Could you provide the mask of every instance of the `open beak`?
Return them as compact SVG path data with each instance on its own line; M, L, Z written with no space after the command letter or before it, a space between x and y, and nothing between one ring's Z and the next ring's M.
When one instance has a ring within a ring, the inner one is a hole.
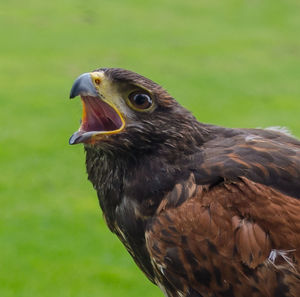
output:
M86 143L94 143L100 139L101 135L109 135L118 133L123 130L125 126L125 122L120 112L110 101L101 99L100 95L94 85L91 73L84 73L75 80L70 92L70 99L80 95L83 106L83 110L81 124L79 130L73 134L69 140L69 144Z

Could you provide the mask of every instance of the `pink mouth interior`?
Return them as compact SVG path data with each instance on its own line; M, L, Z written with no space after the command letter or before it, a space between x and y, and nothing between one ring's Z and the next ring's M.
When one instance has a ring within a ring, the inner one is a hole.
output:
M84 132L97 131L112 131L117 130L122 127L122 122L120 117L114 109L109 105L102 100L96 97L88 96L81 96L84 106L86 114L83 118L80 130Z

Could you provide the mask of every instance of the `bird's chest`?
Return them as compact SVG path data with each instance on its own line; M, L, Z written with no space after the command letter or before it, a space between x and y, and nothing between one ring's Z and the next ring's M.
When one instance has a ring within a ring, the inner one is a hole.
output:
M143 216L140 212L139 207L135 201L129 197L121 197L120 203L112 208L107 209L103 206L102 208L105 219L111 231L116 234L136 263L151 281L153 281L153 270L148 251L145 244L145 230L149 217ZM102 205L101 198L99 197L101 206ZM104 196L103 198L107 201Z

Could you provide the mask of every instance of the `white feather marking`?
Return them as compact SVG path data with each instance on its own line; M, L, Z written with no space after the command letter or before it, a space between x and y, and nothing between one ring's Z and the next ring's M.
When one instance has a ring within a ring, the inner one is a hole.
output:
M124 233L116 223L115 226L115 227L117 231L124 240L126 241L126 237Z
M249 134L251 135L247 135L245 138L246 142L255 141L253 140L261 139L261 137L260 136Z
M293 136L289 129L285 127L277 126L271 126L273 127L268 127L264 129L267 130L278 132L292 137Z
M162 265L157 265L158 269L160 270L163 275L165 275L164 269Z
M292 270L296 270L296 269L294 265L293 260L289 257L288 253L295 252L296 250L297 249L287 250L279 250L273 249L273 251L272 249L268 258L268 262L270 263L276 267L276 263L275 263L277 258L280 257L290 266L294 269Z

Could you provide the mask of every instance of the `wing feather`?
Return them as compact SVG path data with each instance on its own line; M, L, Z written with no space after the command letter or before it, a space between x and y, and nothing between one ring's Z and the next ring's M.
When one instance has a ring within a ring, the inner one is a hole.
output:
M191 197L179 206L169 205L165 202L163 208L153 219L146 233L146 244L155 268L158 282L178 294L170 293L170 296L189 296L190 292L196 292L205 296L229 296L273 296L283 287L287 287L286 294L281 296L299 296L300 292L299 263L300 229L300 216L296 217L296 213L300 214L300 201L268 187L243 178L236 182L219 184L211 188L204 186L196 186ZM284 250L289 251L289 258L293 265L279 255L272 266L269 260L269 254L275 250ZM207 287L216 295L207 295Z

